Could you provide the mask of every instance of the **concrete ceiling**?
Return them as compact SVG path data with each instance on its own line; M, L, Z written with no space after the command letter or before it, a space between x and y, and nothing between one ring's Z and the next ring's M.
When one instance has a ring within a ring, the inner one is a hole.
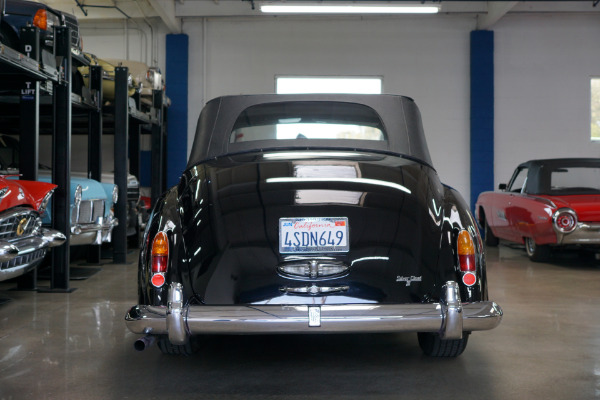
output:
M260 0L198 0L43 0L42 2L61 10L75 14L83 25L97 23L102 20L127 19L139 19L160 18L172 33L180 33L182 20L188 18L221 17L243 16L248 17L257 16L264 16L255 5L261 4ZM581 1L414 1L412 3L423 3L440 4L440 13L451 14L475 14L478 19L478 29L489 29L507 13L593 13L600 12L599 0L583 0ZM410 1L394 0L386 3L411 3ZM270 0L271 3L279 2Z

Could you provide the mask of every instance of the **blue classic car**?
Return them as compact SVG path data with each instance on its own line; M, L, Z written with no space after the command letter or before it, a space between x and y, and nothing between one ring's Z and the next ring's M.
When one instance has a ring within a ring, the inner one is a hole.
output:
M113 206L118 201L118 192L116 184L101 183L92 179L71 177L70 183L71 201L71 228L70 245L98 244L111 241L113 228L118 225L118 220L114 217ZM51 175L45 171L40 173L39 180L43 182L51 182ZM52 208L51 203L42 223L49 225L51 221L51 212Z

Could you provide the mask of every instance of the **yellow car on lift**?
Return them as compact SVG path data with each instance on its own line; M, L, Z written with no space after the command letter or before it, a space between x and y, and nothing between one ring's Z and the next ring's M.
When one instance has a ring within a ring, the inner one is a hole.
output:
M84 53L84 57L89 60L90 65L98 65L102 67L102 79L103 99L103 103L114 100L115 92L115 71L116 65L113 64L90 53ZM132 96L140 86L136 79L135 80L130 72L128 79L128 96ZM89 86L90 68L87 66L80 66L78 69L83 79L85 86Z

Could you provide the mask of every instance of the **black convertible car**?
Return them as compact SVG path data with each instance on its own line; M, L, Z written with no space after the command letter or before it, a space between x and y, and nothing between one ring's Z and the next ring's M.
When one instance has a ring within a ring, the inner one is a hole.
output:
M471 331L492 329L500 323L503 310L488 298L484 252L478 228L461 195L441 183L430 159L417 106L409 97L383 95L253 95L221 97L208 102L201 114L190 159L178 185L166 192L154 207L144 237L139 259L139 303L126 314L126 323L131 331L145 335L134 344L140 351L156 339L162 352L172 354L187 354L195 350L200 334L368 332L417 332L419 343L425 354L433 356L458 356L464 351Z

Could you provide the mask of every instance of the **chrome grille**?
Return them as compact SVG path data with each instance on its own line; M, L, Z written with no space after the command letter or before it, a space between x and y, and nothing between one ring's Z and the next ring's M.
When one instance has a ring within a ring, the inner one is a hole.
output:
M21 266L22 265L30 264L37 261L42 259L46 253L46 248L42 248L44 249L37 250L33 252L22 255L8 261L0 263L0 270L3 270Z
M100 217L104 216L104 212L105 200L82 200L78 209L73 206L71 219L73 223L91 223L95 221Z
M127 200L129 201L133 201L137 202L140 196L140 194L139 187L135 186L137 187L128 187L127 190Z
M79 49L79 26L76 17L66 14L64 14L65 20L65 25L70 28L71 32L71 43L72 47Z
M29 209L18 209L7 215L0 217L0 240L8 240L16 238L26 237L31 235L36 227L39 216L37 213Z

